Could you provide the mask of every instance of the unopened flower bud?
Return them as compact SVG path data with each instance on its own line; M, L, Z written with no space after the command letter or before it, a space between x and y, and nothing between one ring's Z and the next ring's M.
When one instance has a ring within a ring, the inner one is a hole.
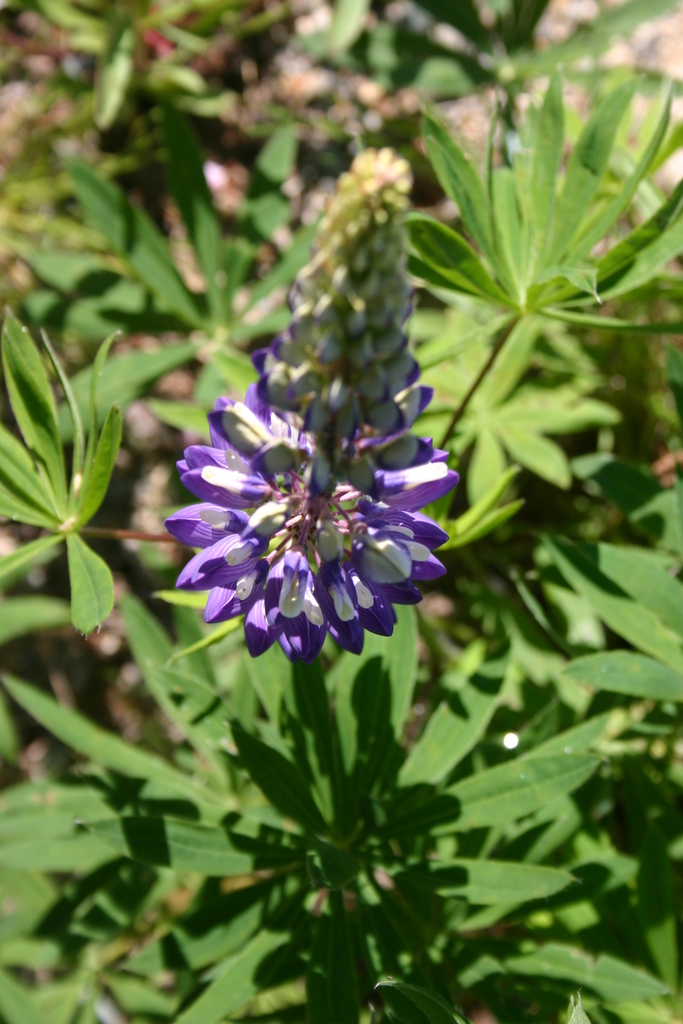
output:
M319 553L324 562L329 562L339 561L342 557L344 550L344 539L341 533L330 519L325 519L317 523L316 533L317 547Z

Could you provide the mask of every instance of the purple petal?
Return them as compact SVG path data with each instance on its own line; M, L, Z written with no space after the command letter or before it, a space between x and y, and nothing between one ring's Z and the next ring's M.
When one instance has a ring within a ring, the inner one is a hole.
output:
M386 504L409 511L416 511L446 494L455 487L459 480L459 476L455 471L449 470L444 462L432 462L428 464L398 471L381 471L376 474L380 498Z
M207 466L202 469L192 469L181 473L181 482L191 493L208 502L230 509L245 509L259 503L270 495L271 491L269 486L261 477L254 475L247 476L243 474L227 470L223 471L226 475L220 483L226 483L228 487L218 485L210 479L206 479L203 475Z
M263 596L264 583L268 568L267 563L261 559L257 563L254 569L240 577L233 585L226 587L215 587L210 591L204 613L204 621L208 623L220 622L247 613L254 603Z
M437 578L445 574L447 570L437 558L431 553L428 559L412 562L411 575L411 579L420 580L425 580Z
M341 647L355 653L360 653L363 645L363 631L358 618L358 604L354 587L348 575L338 563L326 563L321 567L315 580L315 595L328 622L329 632Z
M380 585L361 580L353 568L346 563L345 567L355 587L359 610L359 622L364 629L379 635L388 636L392 635L396 617L391 604Z
M397 584L382 584L381 589L388 600L393 604L405 605L418 604L422 599L422 595L418 588L409 581Z
M169 533L182 543L190 547L208 547L223 539L227 533L239 532L245 528L248 522L248 516L242 512L222 508L216 505L203 503L186 507L174 513L165 520L165 526Z
M260 598L252 606L246 615L244 624L245 642L250 655L255 658L269 649L278 637L281 631L281 627L269 627L266 621L264 600Z

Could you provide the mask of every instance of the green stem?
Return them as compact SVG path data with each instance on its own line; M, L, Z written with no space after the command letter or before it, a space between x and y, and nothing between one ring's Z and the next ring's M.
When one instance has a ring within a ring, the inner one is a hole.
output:
M492 349L488 358L454 413L440 443L439 447L444 448L453 434L458 423L463 416L472 398L491 368L498 354L518 321L514 319L504 328Z
M182 546L181 542L167 533L160 533L158 534L124 529L87 527L84 527L79 531L82 535L107 539L124 540L138 540L156 543L167 543L176 544Z

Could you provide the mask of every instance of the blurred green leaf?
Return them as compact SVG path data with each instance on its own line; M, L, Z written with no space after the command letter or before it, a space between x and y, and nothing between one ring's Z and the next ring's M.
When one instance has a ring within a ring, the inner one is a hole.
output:
M462 237L446 226L422 214L410 213L406 219L411 242L424 263L435 270L451 288L482 297L512 308L514 304L489 275L475 253Z
M6 643L16 637L39 630L51 629L66 625L70 622L69 604L61 599L38 595L33 596L11 597L0 600L0 643Z
M640 854L640 867L638 877L638 914L644 931L647 944L658 973L671 992L677 992L679 976L679 961L675 907L674 877L665 838L656 826L650 826L645 836Z
M65 538L59 534L47 535L23 545L9 554L0 557L0 587L9 579L14 579L17 573L24 568L28 569L35 558L50 548L62 542Z
M84 162L70 158L66 165L73 180L77 196L88 216L107 238L116 253L127 261L137 277L143 282L164 306L191 327L204 327L206 322L201 304L195 296L189 292L170 258L162 236L146 212L132 205L118 186L102 178Z
M170 159L167 170L171 190L180 210L196 252L205 279L208 303L214 324L226 321L229 312L225 302L219 274L221 234L220 228L204 173L201 151L184 117L169 103L164 108L164 136Z
M635 81L628 81L619 86L606 96L589 120L572 152L567 168L564 186L556 208L552 235L545 251L544 262L553 264L560 263L564 254L570 246L589 206L595 195L607 166L619 124L632 98L635 88Z
M333 54L341 53L348 49L356 40L362 31L366 16L370 6L370 0L335 0L334 11L328 37L328 44Z
M683 701L683 674L674 671L665 665L645 656L625 651L614 651L590 655L572 661L562 670L564 674L580 682L585 683L598 689L627 694L645 699Z
M114 12L107 33L106 46L98 65L97 82L94 97L94 107L93 114L96 125L102 131L108 130L117 120L121 111L132 75L135 40L135 31L128 12L119 10Z

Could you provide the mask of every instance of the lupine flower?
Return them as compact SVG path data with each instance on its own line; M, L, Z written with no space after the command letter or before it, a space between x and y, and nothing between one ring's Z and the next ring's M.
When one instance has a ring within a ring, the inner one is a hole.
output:
M417 603L422 597L413 581L436 578L446 570L432 552L448 538L444 531L418 509L452 490L459 476L446 465L446 452L433 449L428 439L421 439L420 461L403 469L376 469L371 497L343 479L324 491L313 491L306 483L307 469L316 462L315 438L295 429L261 402L255 384L248 389L244 405L220 398L209 418L212 446L190 446L178 466L182 484L202 501L180 510L165 520L168 531L185 545L202 549L185 565L176 584L181 589L209 591L204 618L211 624L244 614L246 645L256 657L278 640L290 660L314 661L328 632L341 647L360 654L365 630L389 636L396 620L392 605ZM234 445L236 419L244 426L239 452ZM247 455L245 434L254 450Z
M182 484L202 502L181 510L165 521L169 532L184 544L201 549L184 568L176 582L179 588L209 591L204 620L215 623L243 614L247 648L256 657L277 641L291 660L314 661L328 632L341 647L360 654L365 630L391 636L396 618L392 605L417 603L422 597L414 582L439 577L446 570L432 552L448 538L438 525L418 510L452 490L459 478L446 464L447 453L408 431L431 398L433 389L418 385L419 367L408 351L403 325L411 310L412 295L405 267L403 223L411 183L409 165L389 150L367 150L341 178L318 231L312 261L298 276L290 297L292 320L288 330L253 358L261 379L249 387L243 404L220 398L209 416L211 446L190 446L178 466Z

